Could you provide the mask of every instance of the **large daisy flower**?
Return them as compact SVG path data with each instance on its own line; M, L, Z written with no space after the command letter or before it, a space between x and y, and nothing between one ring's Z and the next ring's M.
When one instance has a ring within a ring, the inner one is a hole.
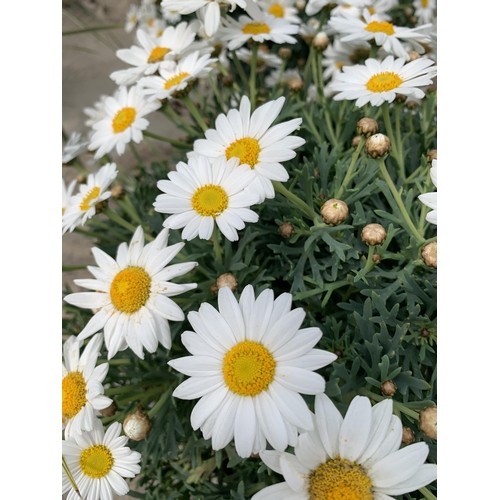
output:
M143 358L143 346L149 352L155 352L159 342L169 350L171 346L171 337L168 321L183 321L184 314L180 307L169 298L195 288L198 284L174 284L169 281L190 271L197 265L195 261L166 266L183 247L184 243L167 246L168 230L162 230L155 240L144 246L144 230L139 225L132 238L130 244L122 243L118 247L116 260L97 248L91 248L99 267L87 266L96 279L77 279L74 284L95 291L69 294L63 299L69 303L86 309L98 309L96 313L78 336L79 340L85 339L104 327L104 336L109 360L120 350L130 347L138 357Z
M333 353L313 348L323 335L318 327L299 329L306 315L302 308L291 310L292 295L284 293L275 300L272 290L265 290L255 299L253 286L249 285L242 292L239 303L228 287L220 288L218 298L219 311L207 303L202 304L198 312L190 312L187 317L194 330L182 333L181 340L192 356L171 360L168 365L191 377L176 387L173 396L183 399L201 399L195 406L191 415L191 424L195 430L200 428L205 439L212 439L213 450L223 449L234 437L237 454L245 458L266 448L266 439L274 449L284 451L289 444L293 446L297 444L298 429L313 429L312 415L300 393L312 395L324 392L325 384L323 377L313 371L333 362L337 358Z
M423 204L432 209L426 216L426 220L431 223L437 225L437 192L428 192L430 193L425 193L418 196L419 199ZM432 167L430 170L431 179L435 187L437 188L437 158L432 161Z
M422 442L400 448L402 436L402 425L400 419L392 414L392 400L387 399L372 407L368 398L357 396L352 401L344 418L326 395L322 394L315 398L314 430L300 435L293 454L273 451L261 451L260 456L267 466L284 477L286 481L265 488L253 496L251 500L316 500L320 499L395 500L391 495L401 495L423 487L436 479L437 465L424 463L429 452L428 445Z
M177 163L176 171L168 174L169 180L160 180L157 187L165 193L158 196L154 204L155 210L161 213L173 214L164 221L164 226L175 229L183 228L182 238L189 241L197 236L207 240L212 236L215 223L230 242L238 240L237 229L243 229L246 222L257 222L259 216L248 207L258 202L258 196L245 188L254 180L256 174L247 165L239 166L237 159L227 160L221 156L211 165L209 160L202 156L189 158L187 166L184 162Z
M84 225L86 221L95 215L97 204L107 199L111 196L111 192L106 190L117 176L116 163L109 163L104 166L95 174L89 174L86 184L81 184L79 193L70 198L67 206L64 211L62 222L63 234L67 231L73 231L77 225Z
M92 126L95 131L92 136L88 149L93 150L97 149L95 156L96 159L100 158L105 154L116 148L117 154L122 155L125 151L125 146L132 140L136 143L140 143L143 139L142 131L148 127L149 121L144 118L144 116L160 108L161 104L159 101L147 102L143 96L138 93L136 85L128 90L124 87L120 89L115 97L108 97L105 102L105 110L106 114L103 119Z
M436 68L433 61L427 58L420 58L405 64L405 58L399 58L395 60L393 56L388 56L382 62L375 59L366 59L365 65L345 66L342 73L336 76L333 82L329 83L331 90L340 92L334 96L334 100L341 100L346 99L351 100L356 99L356 106L360 107L369 102L374 106L379 106L385 102L392 102L395 98L397 93L418 99L424 97L425 93L419 88L432 84L432 79L436 74Z
M112 423L105 433L101 421L97 419L94 430L71 437L67 440L62 442L62 454L65 459L78 488L81 496L76 493L63 470L62 477L62 494L68 492L67 500L113 500L115 494L121 496L125 495L129 490L129 486L123 478L133 478L139 473L141 468L139 464L141 457L140 453L125 446L128 441L127 436L120 436L122 425L117 422Z
M206 139L196 140L193 145L195 153L214 159L220 156L224 156L228 159L235 157L239 158L241 164L247 164L256 172L257 176L251 187L259 196L259 203L266 198L274 198L274 190L271 180L287 181L289 177L288 173L280 162L292 159L296 156L295 149L303 145L306 141L299 137L292 137L288 135L301 126L302 118L293 119L270 127L279 114L285 102L285 98L281 97L274 101L270 101L260 106L250 115L250 100L244 95L241 100L239 110L231 109L227 115L221 114L217 117L215 124L216 130L211 129L205 132Z
M103 363L96 367L96 363L103 341L102 334L98 334L88 343L80 358L80 348L81 344L74 335L66 341L63 348L64 362L62 366L62 426L65 431L65 438L77 434L81 434L84 430L88 431L92 430L98 411L108 407L113 401L104 396L103 382L109 367L108 363Z

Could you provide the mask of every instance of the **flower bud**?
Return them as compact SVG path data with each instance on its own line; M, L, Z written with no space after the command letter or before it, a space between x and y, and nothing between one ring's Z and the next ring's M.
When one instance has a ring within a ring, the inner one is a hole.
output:
M352 144L351 142L353 148L357 148L361 140L361 136L357 135L359 136L355 136L352 140Z
M95 209L95 213L98 214L100 213L107 208L108 204L108 200L107 199L97 203L94 205Z
M381 391L384 396L392 397L396 394L397 388L396 384L391 380L388 380L381 384Z
M210 286L209 293L212 295L216 295L218 291L217 285L215 283Z
M320 30L314 37L312 41L312 46L319 51L322 52L328 47L329 41L328 37L325 32L321 31Z
M371 118L365 117L358 121L357 126L357 133L366 137L370 137L378 132L378 125L377 121Z
M228 74L229 75L224 75L222 78L222 82L223 86L228 87L232 87L234 83L234 78L232 75Z
M109 406L105 408L100 410L101 415L104 417L108 417L112 416L116 413L117 407L116 403L113 401Z
M130 439L136 441L141 441L147 437L152 427L152 425L148 415L144 412L143 412L141 407L139 406L131 413L127 415L124 421L123 426L123 430L126 436Z
M292 54L292 50L286 47L281 47L278 52L278 56L283 60L287 60L291 58Z
M406 103L406 107L410 110L413 110L417 108L418 107L418 103L415 101L412 100L408 101L407 99Z
M320 212L324 222L331 225L338 225L345 221L349 213L349 210L347 205L344 201L335 199L330 199L325 202L321 208Z
M362 241L371 246L378 245L384 242L387 235L386 231L383 226L377 223L372 223L365 226L362 231L361 236Z
M232 292L236 291L238 283L238 282L235 276L231 273L226 273L221 275L217 278L217 280L216 285L218 289L223 288L221 287L228 286L231 290Z
M123 186L121 185L116 185L118 186L114 186L111 190L111 197L115 199L121 199L123 198L125 194L125 190Z
M296 0L295 5L296 8L300 11L304 10L306 5L306 0Z
M382 258L379 254L375 253L374 253L372 257L372 261L375 263L377 263L381 262Z
M430 332L427 328L423 328L420 332L420 336L424 338L428 338L430 336Z
M437 406L429 406L424 409L420 412L419 419L419 427L423 434L432 439L437 440Z
M395 101L396 103L403 104L407 100L407 96L402 94L396 94Z
M334 351L334 354L338 357L336 358L341 358L343 355L343 351L338 349Z
M383 134L377 133L377 134L370 136L367 140L365 144L365 151L370 157L374 158L378 158L386 156L390 152L391 148L391 143L389 137Z
M85 175L81 174L79 174L76 178L78 183L81 184L85 183L87 178Z
M282 237L287 238L291 237L294 233L294 226L289 222L283 222L279 227L279 232Z
M409 60L410 62L415 60L421 58L420 54L419 54L415 51L411 50L407 52L409 53L408 54L410 59Z
M415 440L415 438L414 433L412 429L408 427L403 427L402 438L402 443L406 445L412 444Z
M437 269L437 241L432 241L434 242L429 243L422 248L421 253L422 258L425 264L430 267Z
M433 160L437 160L437 149L434 149L427 152L426 158L428 163L431 164Z
M303 89L304 85L304 83L302 79L298 77L295 77L290 79L287 83L289 88L291 92L299 92Z

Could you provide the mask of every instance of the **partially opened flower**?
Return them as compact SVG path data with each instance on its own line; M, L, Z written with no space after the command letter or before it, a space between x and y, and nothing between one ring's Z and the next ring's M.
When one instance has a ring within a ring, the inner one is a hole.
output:
M430 192L419 195L419 199L423 204L432 209L426 216L426 220L431 223L437 225L437 192ZM431 179L435 187L437 188L437 158L432 161L432 167L430 171Z
M102 334L98 334L89 342L80 357L81 343L73 336L66 341L63 348L64 360L62 367L62 425L67 440L69 436L92 430L99 411L109 406L113 401L104 395L103 382L109 367L108 363L103 363L98 366L96 364L103 341Z
M437 475L437 465L425 463L429 450L428 445L422 442L409 445L401 449L402 431L401 420L392 414L392 400L387 399L372 407L369 398L357 396L352 401L344 418L325 394L319 394L315 400L314 430L300 434L294 454L274 451L261 451L260 456L267 466L284 477L286 481L265 488L253 496L251 500L394 500L393 495L397 496L419 489L435 480Z
M109 360L120 350L130 347L138 357L143 358L143 347L149 352L155 352L159 342L168 350L171 346L171 339L169 321L181 321L185 318L182 309L170 298L197 287L197 283L181 284L170 283L170 280L191 271L198 263L188 262L167 266L183 247L184 243L167 246L168 230L161 231L154 241L144 245L144 233L139 225L133 236L129 246L122 242L118 248L116 260L94 246L92 251L99 267L88 266L88 270L93 274L96 279L75 279L75 284L94 291L69 294L63 299L68 303L84 308L98 310L79 335L78 339L84 339L104 328L104 336Z
M322 393L325 388L325 379L313 371L333 362L336 358L335 354L314 348L323 333L316 327L300 329L306 313L302 308L291 310L292 295L284 293L275 300L272 290L264 290L256 300L253 287L249 284L242 292L239 303L227 286L218 291L219 311L207 303L202 304L198 312L189 312L188 318L194 330L182 333L181 340L192 356L171 360L168 365L191 377L176 387L173 396L183 399L200 399L191 413L191 423L194 429L201 428L205 439L212 439L212 447L216 450L224 448L233 438L238 456L247 457L266 448L266 439L274 449L284 451L288 445L296 446L298 430L313 429L312 415L300 393L312 395Z

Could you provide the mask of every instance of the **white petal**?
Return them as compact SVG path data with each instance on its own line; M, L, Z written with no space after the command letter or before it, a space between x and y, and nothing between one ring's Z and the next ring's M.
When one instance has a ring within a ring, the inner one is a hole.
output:
M339 452L341 457L355 462L363 452L367 443L371 426L371 407L370 400L366 397L356 396L350 404L340 430L339 439Z

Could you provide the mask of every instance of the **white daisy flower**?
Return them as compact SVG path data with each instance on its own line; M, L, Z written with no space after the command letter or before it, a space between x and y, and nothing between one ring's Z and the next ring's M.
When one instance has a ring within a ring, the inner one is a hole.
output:
M298 15L298 9L295 7L294 0L258 0L257 3L262 10L266 13L277 18L282 18L289 22L296 24L300 24L302 21Z
M62 214L63 216L65 212L77 182L75 178L66 188L66 184L63 178L62 181Z
M98 102L97 100L92 107L87 107L83 109L84 114L86 114L89 118L85 122L86 127L91 127L95 124L102 120L106 117L105 103L109 95L101 95ZM118 88L112 96L116 99L119 92Z
M158 18L156 7L154 4L148 3L143 2L138 11L138 16L139 28L146 30L153 27L154 23Z
M356 99L356 106L360 107L369 102L374 106L380 106L384 101L391 102L396 98L396 93L405 95L409 97L420 98L424 97L424 92L419 88L432 84L432 79L437 73L433 61L427 58L420 58L405 64L405 58L399 58L395 60L393 56L388 56L382 62L375 59L366 59L365 65L345 66L341 74L335 77L334 81L328 84L332 90L340 93L334 96L334 100L341 100L346 99L351 100Z
M222 156L216 159L213 164L204 156L190 158L187 165L182 162L177 163L176 171L168 174L169 180L160 180L157 187L165 193L158 196L153 205L157 212L173 214L164 221L164 226L175 229L183 228L182 239L191 240L197 236L208 241L212 235L215 222L225 237L232 241L238 240L237 230L243 229L246 222L256 222L259 216L248 207L258 202L258 196L245 189L257 175L246 165L239 166L238 159L227 160Z
M80 350L81 344L74 335L66 341L63 348L64 360L62 367L62 426L65 432L65 438L87 431L92 430L98 411L107 407L111 404L112 400L104 396L104 389L102 384L107 374L109 366L107 362L96 366L103 339L102 334L98 334L88 343L80 358Z
M298 70L294 68L295 69L288 69L283 72L276 70L272 71L269 75L265 77L265 85L268 87L272 87L279 83L282 85L288 84L291 81L295 79L302 79L302 78Z
M168 350L171 346L171 335L168 321L181 321L185 318L183 311L170 297L175 296L197 287L197 283L181 284L170 283L171 279L186 274L196 266L197 262L188 262L167 266L183 247L184 243L167 246L168 230L162 230L155 240L144 246L144 230L139 225L132 238L130 244L122 243L118 247L116 260L98 248L91 248L98 267L88 266L88 269L96 279L77 279L74 284L95 291L69 294L63 299L68 303L82 308L98 310L78 336L79 340L85 339L103 328L109 360L120 350L130 347L137 356L143 358L143 346L150 353L156 352L159 342Z
M169 365L190 377L176 388L173 395L181 399L201 399L195 406L191 415L191 424L194 430L200 428L205 439L212 439L213 450L223 449L234 437L237 454L245 458L266 448L266 439L275 450L284 451L289 444L295 446L297 442L298 429L313 429L312 414L300 394L314 395L324 392L325 384L323 377L313 371L331 363L336 359L336 354L313 348L323 335L318 327L299 329L306 315L302 308L291 310L292 294L284 293L275 300L272 289L265 290L255 299L253 286L249 285L242 292L239 303L228 287L220 288L218 295L219 311L207 303L202 304L198 312L189 312L188 318L195 332L185 331L181 337L182 343L192 355L169 361Z
M262 44L258 46L257 57L257 71L264 71L267 67L278 68L282 65L282 61L280 57L273 53L269 52L269 49L266 45ZM235 51L237 59L251 65L253 54L252 56L252 51L243 47ZM228 55L233 59L233 54L231 53Z
M308 0L307 4L305 8L305 12L308 16L312 16L316 14L322 10L325 6L329 4L331 0Z
M62 163L65 164L69 162L81 154L87 151L87 148L89 144L89 140L81 140L81 133L72 132L63 150Z
M299 128L303 118L293 119L271 127L271 125L278 116L285 102L285 98L281 97L274 101L270 101L260 106L250 115L250 102L247 96L242 96L239 110L231 109L227 115L221 114L217 117L215 124L216 130L211 129L205 132L206 139L199 139L194 142L194 153L214 159L220 156L224 156L228 159L235 157L240 158L240 163L249 165L257 174L256 178L251 187L259 196L259 204L266 198L274 198L274 190L271 180L284 182L288 180L289 176L285 168L279 162L290 160L296 156L295 149L303 145L306 140L288 135Z
M128 441L127 436L119 436L123 426L117 422L112 423L108 428L105 433L101 421L97 419L94 430L70 438L62 443L62 453L80 492L81 497L76 493L63 470L62 477L62 494L68 492L67 500L113 500L115 494L119 496L125 495L129 490L128 484L123 478L132 478L139 474L141 468L139 464L141 457L140 453L125 446Z
M149 101L167 99L171 99L177 93L187 88L190 83L194 83L196 79L204 77L212 70L210 65L217 59L210 59L210 54L200 56L198 50L182 59L177 63L171 61L161 66L159 70L160 76L151 76L142 78L138 84L141 94L148 96Z
M426 220L431 223L437 225L437 192L430 192L419 195L418 198L423 204L432 209L426 216ZM432 161L432 166L430 172L431 179L435 187L437 188L437 158Z
M159 101L147 102L143 96L138 93L136 85L128 90L124 87L120 89L116 97L108 97L105 102L105 107L106 115L103 119L92 126L95 131L92 136L88 150L96 150L95 159L101 158L105 154L116 148L118 155L122 155L125 151L125 146L132 140L136 143L140 143L143 139L142 131L148 127L149 121L144 118L144 116L160 108L161 104Z
M414 15L418 18L418 25L430 23L434 23L436 16L436 0L413 0L413 6L415 9Z
M137 5L133 4L132 4L129 9L126 15L125 29L126 33L128 33L132 32L136 25L137 25L139 9L138 9Z
M335 38L333 44L331 42L323 53L322 65L325 69L323 73L323 79L327 81L334 78L338 74L339 74L344 66L351 66L352 64L351 58L357 47L351 44L340 42L339 38Z
M330 36L333 32L331 27L327 25L322 26L319 20L315 18L310 18L306 23L302 23L299 28L299 33L304 40L308 43L311 43L312 39L321 31Z
M111 192L106 190L117 176L116 163L109 163L99 169L96 174L89 174L86 184L81 184L79 193L71 197L63 215L63 234L68 231L72 232L77 225L84 225L86 221L94 216L96 212L96 204L105 200L111 196Z
M170 24L177 24L181 19L181 14L177 11L166 8L163 5L161 6L162 10L162 14L165 20Z
M397 496L419 489L435 480L437 476L437 465L424 463L429 453L428 445L422 442L413 444L400 449L402 434L401 420L392 414L392 400L387 399L372 407L368 398L357 396L352 401L344 418L325 394L319 394L315 400L314 430L300 435L293 454L273 451L260 451L261 458L268 467L285 477L285 481L265 488L253 496L251 500L308 500L325 499L394 500L393 495Z

